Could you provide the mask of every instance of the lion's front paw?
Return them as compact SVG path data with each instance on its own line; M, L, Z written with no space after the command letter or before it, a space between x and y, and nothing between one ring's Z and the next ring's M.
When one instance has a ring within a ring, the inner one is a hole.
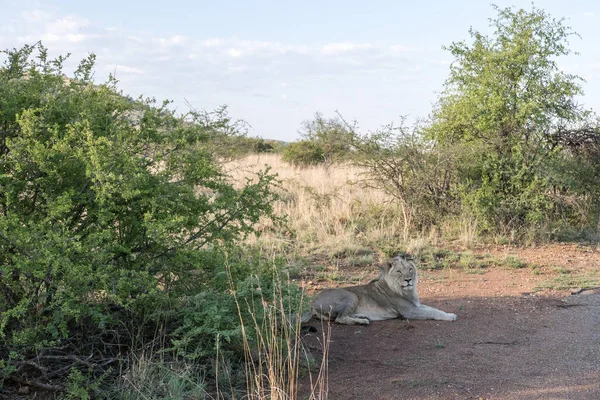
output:
M450 321L455 321L457 319L457 315L453 313L447 313L447 320Z

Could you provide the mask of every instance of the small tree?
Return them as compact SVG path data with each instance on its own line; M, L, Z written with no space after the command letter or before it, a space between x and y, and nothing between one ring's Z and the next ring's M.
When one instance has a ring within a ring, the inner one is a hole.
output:
M529 223L540 223L552 210L552 202L548 194L553 178L548 175L548 164L557 154L558 149L555 133L566 126L575 126L584 122L591 115L576 103L575 97L582 93L579 77L563 72L558 68L557 59L572 53L568 46L568 38L576 34L560 20L556 20L535 7L530 11L494 7L499 16L491 20L492 36L487 36L473 29L469 31L473 43L458 42L446 47L456 60L451 64L450 74L434 115L434 123L425 131L428 137L445 146L455 145L472 147L481 150L464 163L457 163L460 177L457 190L465 205L477 216L483 230L499 229L503 231L515 230Z
M266 153L275 152L275 147L273 141L268 141L258 137L254 138L247 138L244 143L251 153Z
M340 117L325 119L321 113L315 113L313 120L304 121L302 128L302 134L305 139L318 145L322 150L324 164L330 164L348 159L352 149L353 134L344 121Z
M320 113L316 113L313 119L303 122L301 133L304 139L290 144L284 147L282 154L284 161L297 165L309 165L324 164L327 166L350 158L352 150L353 133L341 118L334 118L326 119Z
M322 164L324 161L324 155L322 147L318 143L307 140L300 140L302 141L293 142L288 144L283 148L282 155L282 160L296 166L305 166Z

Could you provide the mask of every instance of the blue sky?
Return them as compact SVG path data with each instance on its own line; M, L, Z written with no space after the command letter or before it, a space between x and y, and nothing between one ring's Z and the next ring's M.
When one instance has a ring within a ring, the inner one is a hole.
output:
M356 119L362 130L371 130L407 114L410 120L428 116L448 73L451 56L441 47L454 41L467 40L469 26L486 33L489 18L496 16L489 3L478 1L282 1L113 1L0 0L3 23L0 27L0 48L18 47L41 40L53 55L72 53L69 68L91 51L98 56L96 82L103 82L110 72L115 72L123 91L133 96L143 95L172 100L179 111L186 111L186 99L194 108L210 110L224 104L228 105L232 117L245 120L251 125L250 135L289 141L297 139L302 120L310 119L316 111L332 117L337 110L347 119ZM583 77L585 96L579 100L589 108L600 111L600 53L595 42L600 36L600 1L536 1L536 6L567 22L582 38L571 38L571 48L581 54L560 60L560 68ZM531 1L495 1L497 5L531 8Z

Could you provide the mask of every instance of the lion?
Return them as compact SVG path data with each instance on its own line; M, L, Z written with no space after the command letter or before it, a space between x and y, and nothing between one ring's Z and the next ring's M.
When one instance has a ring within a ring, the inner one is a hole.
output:
M397 256L390 259L382 269L379 278L367 284L321 291L312 302L310 311L302 317L304 323L314 317L324 320L333 320L340 324L356 324L367 325L372 321L400 318L409 319L454 321L458 317L454 314L446 312L421 304L417 292L417 273L416 266L413 260L404 256Z

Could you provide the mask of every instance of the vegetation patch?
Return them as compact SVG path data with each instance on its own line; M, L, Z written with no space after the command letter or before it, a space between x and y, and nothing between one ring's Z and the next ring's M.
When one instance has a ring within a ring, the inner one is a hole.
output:
M534 290L543 290L547 289L562 290L587 289L600 288L600 278L597 273L589 273L584 275L574 274L560 274L559 276L555 277L549 281L544 282L536 286Z

